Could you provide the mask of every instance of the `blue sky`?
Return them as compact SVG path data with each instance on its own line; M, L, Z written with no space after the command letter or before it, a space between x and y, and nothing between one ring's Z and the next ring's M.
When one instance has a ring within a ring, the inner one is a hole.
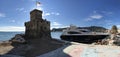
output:
M47 19L47 20L51 21L51 28L67 27L68 26L71 24L82 27L87 26L102 26L107 28L111 28L112 25L117 25L117 27L120 27L120 0L37 0L41 2L41 6L37 7L44 12L43 14L43 18ZM32 10L36 7L35 4L35 0L0 0L0 31L24 31L24 22L26 22L30 20L29 13Z

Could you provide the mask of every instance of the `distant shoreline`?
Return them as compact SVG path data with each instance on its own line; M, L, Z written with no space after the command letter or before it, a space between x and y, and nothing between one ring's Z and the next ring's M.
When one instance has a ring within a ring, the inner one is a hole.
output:
M77 29L87 29L94 32L106 32L104 31L109 30L105 28L100 26L90 26L88 27L77 27ZM53 32L61 32L65 29L67 29L67 27L65 28L54 28L50 31Z
M0 31L1 32L26 32L24 31Z

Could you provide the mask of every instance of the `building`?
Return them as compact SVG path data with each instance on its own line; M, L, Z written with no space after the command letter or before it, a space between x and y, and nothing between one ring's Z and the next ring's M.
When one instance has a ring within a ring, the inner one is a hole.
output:
M30 21L26 22L25 23L25 29L26 27L25 34L25 39L36 38L41 38L46 37L50 38L51 37L50 34L50 22L45 19L42 18L42 14L43 12L41 10L35 9L31 11L30 14Z

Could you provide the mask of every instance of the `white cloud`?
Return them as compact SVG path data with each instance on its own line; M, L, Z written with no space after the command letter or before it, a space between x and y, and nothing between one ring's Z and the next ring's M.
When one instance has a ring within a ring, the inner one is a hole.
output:
M89 17L84 20L86 21L90 21L95 20L102 19L104 16L96 11L92 11L94 12L89 16L87 16Z
M70 26L66 26L60 25L62 26L51 26L50 30L51 29L56 28L65 28Z
M96 15L91 15L90 18L95 19L101 19L103 16L99 14L94 14Z
M63 25L57 22L53 22L52 25L57 26Z
M56 12L58 13L54 12L53 12L50 14L56 15L60 15L60 13Z
M44 11L43 4L39 5L41 6L37 6L37 9L36 6L29 9L28 11L31 11L35 9L41 10Z
M25 31L25 27L13 26L2 26L4 27L0 27L0 31Z
M86 18L85 21L90 21L94 19L91 18Z
M42 5L38 7L37 8L37 9L42 10L44 10L42 6ZM35 9L35 8L34 7L34 9Z
M114 24L112 20L104 20L105 23L109 25L110 25Z
M60 13L56 13L56 15L60 15Z
M93 11L93 13L97 13L97 11Z
M52 15L50 13L47 13L43 14L43 16L47 16Z
M28 11L23 11L25 13Z
M92 15L85 19L85 21L90 21L100 19L104 18L103 17L103 16L99 14L95 14L97 15Z
M13 22L17 22L14 20L10 20L10 22L15 23Z
M16 12L17 11L25 13L30 11L24 8L16 8Z
M67 27L69 26L64 26L64 25L57 22L52 22L51 25L51 29L56 28L62 28Z
M50 30L51 29L56 28L65 28L70 26L51 26Z
M113 12L109 12L106 14L113 14Z
M33 1L37 1L35 0L30 0Z
M120 25L116 25L118 29L120 29Z
M113 14L113 12L103 11L93 11L93 13L89 16L87 16L89 17L84 20L86 21L90 21L98 19L101 19L105 16L109 16Z
M7 16L3 13L0 13L0 17L5 17Z
M102 11L102 13L109 15L113 14L113 12Z
M19 11L23 11L25 9L23 8L18 8L15 10Z
M57 16L61 14L57 12L58 13L54 12L49 12L51 13L43 13L43 16L48 16L53 15Z

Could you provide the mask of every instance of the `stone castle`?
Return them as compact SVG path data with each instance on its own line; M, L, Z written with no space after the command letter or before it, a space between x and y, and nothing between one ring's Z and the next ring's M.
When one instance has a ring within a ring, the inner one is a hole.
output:
M58 48L62 47L63 46L65 42L59 40L53 39L51 38L50 29L50 21L46 21L48 20L42 18L42 14L43 12L41 10L35 9L31 11L30 14L30 21L26 22L25 21L25 25L26 31L25 29L25 34L18 34L14 36L16 37L14 37L10 40L11 42L10 41L11 48L9 49L9 47L7 51L6 53L15 55L19 55L14 57L22 57L20 56L25 57L34 57L38 56L42 54L44 54L57 49ZM9 53L8 51L9 50Z
M48 36L46 37L51 38L50 33L50 21L46 21L48 20L42 18L42 14L43 12L41 10L35 9L31 11L30 14L30 21L26 22L25 23L25 29L26 27L25 34L25 39L35 38L33 39L38 38L36 39L40 38Z

